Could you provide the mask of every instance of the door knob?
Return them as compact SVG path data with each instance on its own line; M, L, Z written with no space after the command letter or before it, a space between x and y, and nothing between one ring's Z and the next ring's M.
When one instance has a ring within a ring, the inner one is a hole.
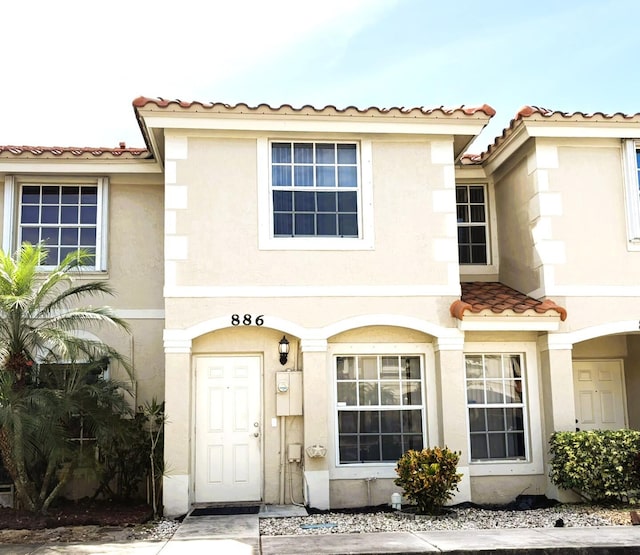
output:
M253 436L257 438L258 436L259 438L259 432L255 432L254 431Z

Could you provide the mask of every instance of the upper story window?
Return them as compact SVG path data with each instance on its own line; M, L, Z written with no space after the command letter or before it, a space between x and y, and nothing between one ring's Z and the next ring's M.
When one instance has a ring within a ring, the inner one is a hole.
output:
M526 418L526 400L523 387L524 381L523 357L519 354L474 354L465 356L467 408L468 407L471 461L494 461L523 460L527 459L526 448L527 441Z
M624 178L626 207L627 234L630 248L634 250L640 250L640 142L632 140L626 140L623 144Z
M470 265L468 264L484 265L488 264L488 239L487 198L485 185L457 185L456 187L456 205L458 228L458 238L459 260L460 264Z
M337 443L339 464L376 463L393 463L408 449L422 450L424 443L423 418L424 402L421 357L416 355L357 355L359 356L336 356Z
M102 178L78 181L74 178L68 182L51 182L47 180L39 181L21 178L6 178L5 183L5 207L16 206L15 211L5 218L4 249L13 250L25 241L34 244L41 242L46 245L48 255L45 266L52 267L58 264L70 253L83 249L93 254L94 263L86 269L105 270L105 237L107 180Z
M359 199L360 193L357 143L295 142L272 142L271 147L271 182L273 209L273 237L335 237L358 238L360 234Z

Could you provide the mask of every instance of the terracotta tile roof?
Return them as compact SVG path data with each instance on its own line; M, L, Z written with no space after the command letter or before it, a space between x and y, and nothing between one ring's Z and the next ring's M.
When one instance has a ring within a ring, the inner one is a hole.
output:
M640 123L640 112L633 114L626 114L619 112L612 114L606 114L602 112L586 113L578 111L570 113L566 112L556 111L546 108L535 106L525 105L519 109L507 128L503 129L502 134L498 136L482 155L482 159L485 159L511 134L518 123L526 119L541 121L547 120L561 122L572 122L576 123L585 122L608 122L617 123L621 122L637 124Z
M551 310L558 313L563 322L567 316L566 309L557 305L549 299L542 301L537 300L517 291L499 282L461 282L462 293L461 299L453 302L450 308L451 315L461 321L467 311L476 314L488 311L494 314L502 315L506 312L514 313L520 315L527 314L544 314Z
M476 165L481 164L482 160L482 154L476 154L466 153L461 156L460 161L460 165Z
M158 108L180 110L201 111L247 113L245 112L264 113L286 111L302 114L351 115L358 114L362 115L375 113L386 115L430 115L440 113L446 116L452 116L461 115L472 116L480 113L490 117L494 116L496 112L492 107L486 104L478 107L472 107L462 106L454 108L437 107L433 108L416 107L412 108L396 107L387 108L371 107L363 109L352 106L340 109L332 105L319 108L309 105L296 108L286 103L276 108L264 103L253 107L243 103L233 105L217 102L207 102L172 100L160 98L151 98L140 96L133 101L134 109L144 108L150 105Z
M125 158L147 158L150 154L148 149L144 148L127 148L122 142L119 148L108 148L100 147L96 148L86 147L57 147L0 145L0 158L14 157L61 158L97 158L102 157Z

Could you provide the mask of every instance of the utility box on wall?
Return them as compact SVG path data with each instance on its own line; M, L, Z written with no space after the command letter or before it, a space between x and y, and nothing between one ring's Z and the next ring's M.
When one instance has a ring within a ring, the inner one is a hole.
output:
M276 416L291 416L302 415L302 372L298 371L280 371L276 373Z

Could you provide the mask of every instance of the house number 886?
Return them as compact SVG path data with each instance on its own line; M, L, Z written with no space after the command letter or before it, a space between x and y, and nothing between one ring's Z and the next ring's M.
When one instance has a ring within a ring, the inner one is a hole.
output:
M246 314L242 315L236 314L231 315L231 324L234 326L243 325L248 326L253 324L257 326L262 326L264 322L263 319L265 315L260 315L256 316L254 320L251 314Z

